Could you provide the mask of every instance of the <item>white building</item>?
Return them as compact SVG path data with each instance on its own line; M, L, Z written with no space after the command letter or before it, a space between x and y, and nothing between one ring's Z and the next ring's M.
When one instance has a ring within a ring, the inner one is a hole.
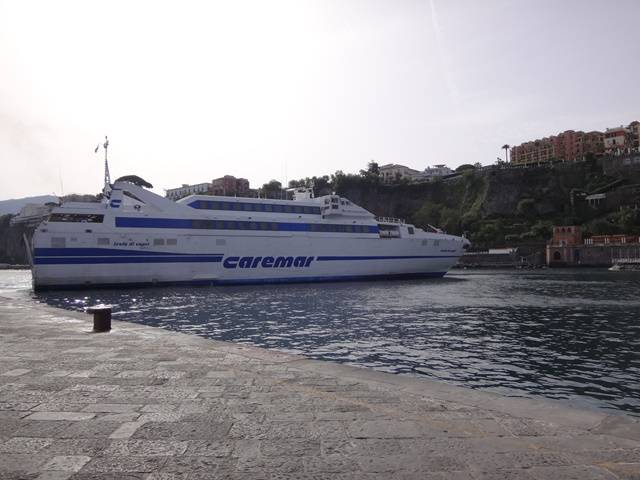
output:
M630 129L622 126L615 128L607 128L604 135L604 147L606 153L621 153L630 147Z
M403 179L413 180L420 172L416 170L410 168L403 165L395 164L388 164L379 167L380 175L384 182L391 183L398 180Z
M380 167L379 166L380 174L384 182L389 183L403 179L416 182L433 180L434 178L449 175L454 172L444 164L435 165L432 167L427 167L424 171L420 171L398 164L388 164Z
M443 164L439 164L432 167L427 167L423 172L423 178L430 180L436 177L441 177L449 175L454 172L450 168Z
M184 184L180 187L166 190L166 198L170 199L175 201L186 196L194 194L205 194L209 192L211 188L211 183L201 183L193 185Z

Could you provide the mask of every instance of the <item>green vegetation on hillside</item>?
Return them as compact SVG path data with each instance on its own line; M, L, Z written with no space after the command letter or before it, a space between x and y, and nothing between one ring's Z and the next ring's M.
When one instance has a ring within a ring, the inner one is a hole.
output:
M421 227L432 225L454 234L466 234L477 248L547 242L551 238L553 225L584 225L586 235L623 233L640 234L640 213L636 207L640 202L640 169L630 169L606 174L601 165L593 159L586 162L521 169L495 167L482 169L477 165L465 165L458 168L456 176L423 183L400 181L390 184L383 183L376 164L372 162L358 174L346 174L340 171L330 176L309 178L290 182L290 186L315 185L316 194L321 195L335 192L348 198L378 215L403 218ZM609 198L605 204L594 207L584 200L587 194L607 190ZM620 184L626 188L616 189Z

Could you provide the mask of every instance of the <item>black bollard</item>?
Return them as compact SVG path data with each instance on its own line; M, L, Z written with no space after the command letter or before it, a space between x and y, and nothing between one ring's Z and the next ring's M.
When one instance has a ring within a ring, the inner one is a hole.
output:
M107 332L111 330L111 314L112 310L111 306L105 305L96 305L87 309L87 313L93 313L93 332L97 333L102 332Z

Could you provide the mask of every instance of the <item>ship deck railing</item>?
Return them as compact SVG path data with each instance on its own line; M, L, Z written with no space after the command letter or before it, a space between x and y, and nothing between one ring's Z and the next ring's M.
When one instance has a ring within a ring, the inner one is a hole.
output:
M618 263L631 264L640 264L640 258L636 257L628 257L626 258L614 258L613 261L614 264Z
M375 217L375 219L378 223L391 224L403 224L405 223L403 219L391 217Z

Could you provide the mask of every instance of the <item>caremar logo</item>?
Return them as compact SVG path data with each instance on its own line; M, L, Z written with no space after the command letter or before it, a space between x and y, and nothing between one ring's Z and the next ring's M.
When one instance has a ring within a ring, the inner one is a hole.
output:
M240 257L234 256L230 256L224 259L223 264L224 268L232 269L241 268L290 268L292 267L303 268L310 266L315 257L311 256L299 256L295 257L289 256L288 257L282 256L275 257L269 256L262 257L258 256L254 257L250 256Z

